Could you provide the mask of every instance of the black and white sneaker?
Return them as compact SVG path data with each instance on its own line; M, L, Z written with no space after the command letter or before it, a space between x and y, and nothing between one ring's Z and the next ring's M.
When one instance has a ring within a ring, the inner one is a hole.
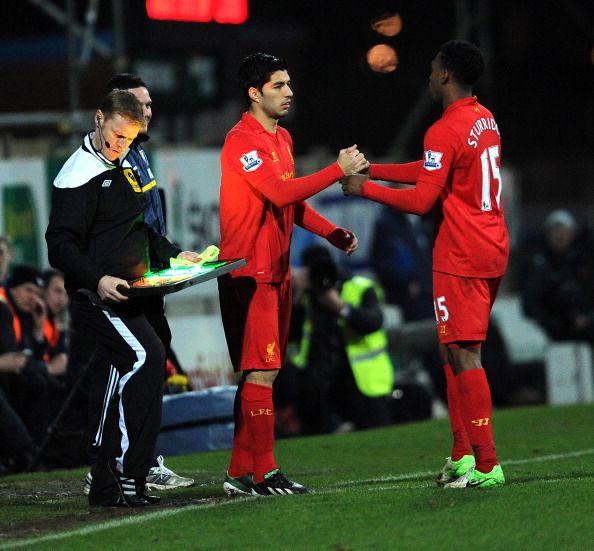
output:
M140 495L126 495L116 494L109 496L96 496L90 493L89 498L89 505L92 507L145 507L158 504L160 502L160 498L156 496Z
M146 479L146 491L159 490L166 490L189 487L195 484L194 479L180 476L164 465L164 459L162 455L156 458L157 462L157 466L151 467ZM92 482L92 473L88 471L83 482L83 491L84 495L89 495Z
M92 476L91 472L88 472L85 477L84 481L83 482L83 494L88 496L90 492L92 481Z
M189 487L195 485L195 480L191 478L180 476L164 465L164 459L162 455L157 457L157 466L150 469L146 479L146 490L166 490Z
M278 496L309 493L306 487L296 482L290 480L277 468L265 475L264 481L258 484L254 483L251 490L253 495L271 495Z
M113 507L144 507L158 504L162 498L145 494L145 484L146 480L143 478L127 478L120 474L112 471L110 467L111 473L113 477L113 484L96 493L90 490L88 497L90 506Z

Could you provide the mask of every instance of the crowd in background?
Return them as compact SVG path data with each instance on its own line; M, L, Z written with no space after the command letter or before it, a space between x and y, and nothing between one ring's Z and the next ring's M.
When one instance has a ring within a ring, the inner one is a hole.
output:
M440 363L434 352L434 317L431 289L431 224L424 218L398 213L386 207L374 221L374 236L368 254L371 277L362 283L364 292L354 303L344 292L345 283L354 277L333 264L332 257L314 246L303 253L304 266L294 269L295 304L289 352L277 384L277 430L280 436L339 432L366 428L431 416L431 407L421 405L436 398L445 402L445 388ZM54 423L78 379L89 351L70 349L70 313L62 274L53 270L41 271L35 266L15 263L9 237L0 235L0 442L0 475L38 468L75 467L85 463L86 390L80 383L65 419L69 434L56 435ZM552 341L582 341L594 346L594 239L569 211L560 209L548 213L540 233L525 240L520 249L517 284L525 315L538 323ZM395 305L401 311L403 324L389 339L389 362L398 377L381 388L368 389L349 359L349 339L354 332L360 337L385 332L381 303ZM483 354L491 356L486 364L495 406L515 405L513 398L519 380L495 322ZM401 376L412 362L429 376L429 390L408 384ZM344 298L350 300L348 312L338 312L332 303L344 305ZM66 438L70 453L62 453ZM322 426L316 421L322 419L329 421ZM410 400L403 400L401 388Z
M394 389L387 400L392 422L402 422L432 416L431 401L439 400L445 405L447 398L441 363L435 352L436 336L431 284L431 257L432 229L430 218L405 214L386 207L376 218L368 258L371 274L381 291L382 303L398 307L403 323L389 330L389 349L396 374ZM555 209L548 214L540 231L523 237L516 252L517 274L512 290L519 295L524 315L536 322L552 341L582 341L594 346L594 237L587 227L581 227L574 216L566 209ZM316 427L313 432L339 432L363 427L356 419L356 408L351 407L351 396L345 392L336 392L336 386L328 384L329 376L337 374L329 359L321 362L314 352L307 363L298 357L299 367L295 368L295 357L290 354L286 362L288 369L281 373L282 392L278 395L279 429L283 435L312 434L311 416L312 406L304 389L307 381L323 379L325 384L315 384L318 395L327 389L320 403L332 406L334 413L332 426ZM518 366L514 365L506 348L506 343L496 319L492 319L483 353L494 406L501 407L547 402L540 380L528 381ZM300 303L308 266L295 269L296 302ZM323 307L317 314L326 333L330 325ZM330 339L327 334L322 337L326 351L331 350L336 334ZM296 319L297 342L301 337L303 322ZM349 371L342 369L340 377L342 386L349 375ZM424 375L421 381L411 370ZM303 309L296 307L296 318Z
M58 412L68 389L68 299L62 274L54 270L40 271L36 267L24 264L11 265L13 256L12 248L8 238L0 235L0 439L3 443L0 453L0 473L21 471L30 468L37 460L38 453L44 444L49 426Z
M94 343L78 331L78 324L74 323L62 273L52 269L43 271L32 265L15 263L13 249L9 237L0 235L0 443L0 476L7 474L36 469L71 468L87 464L89 363L93 357ZM170 394L189 390L188 379L172 350L167 358L164 380L164 394Z

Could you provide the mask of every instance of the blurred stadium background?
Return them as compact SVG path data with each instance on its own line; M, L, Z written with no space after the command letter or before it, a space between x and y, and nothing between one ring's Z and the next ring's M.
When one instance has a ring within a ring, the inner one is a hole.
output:
M4 3L5 13L0 22L0 67L3 75L0 90L1 157L71 150L91 122L87 114L102 98L105 82L115 71L128 70L140 73L148 83L154 100L156 116L151 130L156 142L217 147L239 112L234 75L239 58L254 50L269 51L288 58L296 91L295 108L286 123L295 136L297 153L303 155L321 148L333 151L354 140L372 157L417 158L425 126L437 116L439 107L419 102L425 93L430 61L440 43L455 36L476 41L487 54L490 66L477 91L495 113L504 136L505 162L522 172L522 198L528 203L550 200L592 200L592 135L592 75L594 4L588 0L391 0L300 2L284 0L196 0L192 3L172 0L14 0ZM196 5L195 14L209 22L151 21L146 6ZM395 48L400 63L392 73L375 73L367 67L366 55L371 46L383 43ZM372 23L387 15L399 15L402 29L394 36L386 36L372 29ZM216 22L234 17L246 20L238 24Z
M243 110L236 88L235 71L240 58L253 51L264 51L288 58L295 94L294 108L283 124L291 130L295 141L299 173L304 174L334 159L338 149L355 142L371 161L409 161L420 157L424 129L439 116L440 108L430 102L427 87L430 61L441 43L454 37L474 40L485 52L489 67L475 92L495 115L502 133L508 217L515 255L553 207L569 207L580 222L594 230L593 84L594 44L594 3L590 0L372 0L276 1L252 0L11 0L3 3L5 15L0 20L0 232L12 236L18 261L47 266L44 237L52 178L92 125L92 116L103 95L106 81L117 71L137 72L147 83L155 106L148 151L160 185L166 191L169 232L184 248L201 248L218 241L218 152L225 135ZM204 285L172 297L169 303L176 348L183 364L214 384L221 382L228 367L217 311L216 287ZM348 219L361 238L362 250L350 268L366 270L366 247L375 206L361 201L345 202L335 189L314 199L320 209L337 219ZM512 263L506 289L513 293L517 276ZM196 348L196 331L210 348Z

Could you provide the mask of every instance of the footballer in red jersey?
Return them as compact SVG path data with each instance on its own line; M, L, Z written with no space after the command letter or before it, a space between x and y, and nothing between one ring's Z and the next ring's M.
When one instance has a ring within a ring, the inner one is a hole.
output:
M357 239L352 232L338 227L317 213L304 200L346 176L367 169L369 164L355 145L340 151L336 162L311 175L296 179L291 135L277 123L289 111L293 97L286 61L267 54L257 53L243 58L239 70L240 88L249 105L248 110L228 133L221 153L220 226L221 235L220 258L246 258L246 266L220 278L218 284L222 319L231 360L235 371L241 373L234 408L235 430L231 458L223 489L230 495L283 495L306 492L305 487L286 478L278 467L273 453L274 435L273 383L284 358L291 312L290 244L294 223L326 239L349 255L357 248Z
M486 487L504 483L505 479L497 458L491 424L491 401L489 385L481 362L481 345L486 339L490 312L507 265L509 254L509 240L501 201L502 183L500 168L501 145L499 128L491 112L479 103L471 91L484 69L483 55L477 47L466 41L450 41L442 45L432 62L429 84L432 97L443 105L443 115L425 134L423 160L406 164L371 165L368 176L374 179L416 184L409 189L393 189L368 181L364 176L352 176L343 181L344 195L359 195L408 213L425 214L434 207L437 219L433 255L433 293L440 349L447 381L448 406L453 435L452 453L438 478L438 484L447 487Z

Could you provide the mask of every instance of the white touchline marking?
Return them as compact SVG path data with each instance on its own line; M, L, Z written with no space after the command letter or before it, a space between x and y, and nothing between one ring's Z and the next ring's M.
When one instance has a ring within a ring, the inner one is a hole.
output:
M0 549L10 549L43 542L67 538L73 536L85 535L96 532L105 530L139 523L141 516L149 520L160 519L169 517L184 511L191 511L197 509L206 509L222 505L230 505L247 501L244 499L227 500L216 503L199 504L195 504L182 507L159 510L145 515L136 515L97 524L55 534L49 534L42 536L18 540L4 544L0 544Z
M527 459L509 460L500 462L503 465L507 465L522 464L538 462L551 461L559 459L564 459L586 455L594 454L594 448L589 448L591 449L580 450L573 452L569 452L561 454L550 454L541 456L537 456Z
M248 498L235 498L227 500L223 500L212 503L187 505L189 506L166 509L140 515L136 515L58 533L23 539L5 543L0 543L0 550L7 549L13 549L33 544L69 538L75 536L85 535L114 528L147 522L157 519L166 518L184 512L200 509L208 509L220 506L231 505L245 502ZM434 471L421 471L414 473L370 479L356 480L342 482L324 490L313 492L313 495L344 492L346 486L387 482L397 482L421 478L435 474ZM594 454L594 448L559 454L551 454L522 459L502 461L501 465L515 465L539 462L552 461ZM377 488L369 488L369 490L382 491L395 489L394 487L385 486ZM546 480L542 482L555 482L555 480ZM567 479L558 479L564 483ZM410 485L406 487L414 487Z

